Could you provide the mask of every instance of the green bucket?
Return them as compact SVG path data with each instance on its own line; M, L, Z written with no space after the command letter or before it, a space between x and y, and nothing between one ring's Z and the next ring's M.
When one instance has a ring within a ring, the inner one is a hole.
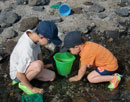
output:
M68 52L64 52L66 53L57 53L53 56L56 63L56 65L58 73L59 74L63 76L67 76L71 71L72 66L75 59L75 56L72 54Z

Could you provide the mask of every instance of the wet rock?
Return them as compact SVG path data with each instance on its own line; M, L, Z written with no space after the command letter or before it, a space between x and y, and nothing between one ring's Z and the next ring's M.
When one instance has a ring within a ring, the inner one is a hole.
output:
M54 87L55 86L51 85L49 87L49 91L52 91Z
M70 98L72 97L68 97L64 99L63 98L63 102L72 102L74 101Z
M77 97L72 99L73 101L74 102L87 102L87 100L83 97Z
M42 12L44 9L44 7L42 6L34 6L32 9L36 11L38 11Z
M130 35L130 26L128 29L128 35Z
M18 21L19 20L19 16L15 13L11 11L7 12L9 11L3 11L2 13L1 11L0 18L0 26L3 27L8 27L12 25Z
M16 4L19 5L24 5L28 4L28 0L16 0Z
M107 17L108 16L104 13L100 13L102 14L99 14L99 18L103 19Z
M128 17L129 15L129 9L127 8L120 8L114 12L116 13L116 14L122 17Z
M20 31L26 31L27 29L31 29L35 28L38 23L39 19L36 17L29 17L31 18L26 18L21 21L20 28L19 27Z
M2 61L3 57L1 55L0 57L0 61ZM0 67L0 69L1 69L1 68Z
M17 36L17 32L12 29L13 28L7 28L9 29L5 29L1 35L2 36L7 39L11 39Z
M119 31L117 30L107 30L106 29L105 34L107 38L119 39L120 35Z
M48 0L30 0L28 1L30 6L34 6L41 5L42 3L42 5L46 4Z
M90 13L91 12L97 12L98 13L106 11L105 10L105 8L99 5L95 4L93 5L89 8Z

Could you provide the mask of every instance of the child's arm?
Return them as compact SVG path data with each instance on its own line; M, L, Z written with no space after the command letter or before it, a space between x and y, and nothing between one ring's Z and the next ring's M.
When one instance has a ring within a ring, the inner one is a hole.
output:
M38 59L42 61L43 61L43 58L42 53L39 53L38 55Z
M45 67L43 68L49 68L54 66L51 64L47 64L43 66ZM43 59L42 54L41 52L39 55L38 53L38 59L42 61L43 61L42 57Z
M69 80L70 82L74 81L78 81L81 80L84 75L86 71L87 66L85 65L81 65L79 71L78 70L78 75L75 76L70 78Z

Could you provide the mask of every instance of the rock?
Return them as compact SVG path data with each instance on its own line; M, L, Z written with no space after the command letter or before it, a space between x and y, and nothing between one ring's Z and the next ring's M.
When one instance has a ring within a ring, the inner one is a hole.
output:
M1 55L0 57L0 61L2 61L3 57Z
M2 36L7 39L11 39L17 36L17 32L12 29L13 28L7 28L9 29L5 29L1 35Z
M28 0L16 0L16 4L19 5L23 5L28 4Z
M59 23L63 21L64 20L60 17L55 17L50 20L55 23Z
M87 102L87 100L83 97L76 97L72 99L73 101L74 102Z
M105 10L105 8L99 5L95 4L93 5L89 8L90 13L91 12L97 12L98 13L106 11Z
M116 14L122 17L128 17L129 15L129 9L127 8L122 8L124 7L117 9L115 12Z
M0 28L0 34L4 31L2 30L4 29Z
M29 5L32 6L37 6L43 4L41 5L45 5L47 2L47 0L29 0Z
M102 14L99 14L99 18L103 19L107 17L108 16L104 13L100 13Z
M8 75L6 74L4 74L4 78L7 78Z
M130 26L128 29L128 35L130 35Z
M119 39L120 34L119 31L115 30L107 30L106 29L105 34L107 38Z
M124 7L128 5L128 3L124 2L120 2L122 3L118 4L119 6Z
M29 17L31 18L26 18L21 21L20 28L19 27L20 31L26 31L27 29L31 29L35 28L38 23L39 19L36 17Z
M42 12L44 9L44 7L40 6L34 6L32 9L36 11L38 11Z
M3 11L2 13L1 11L0 18L0 25L2 28L11 26L12 25L18 21L19 20L19 16L15 13L11 11Z
M12 40L8 40L10 41L6 42L6 47L4 51L8 54L12 54L11 53L13 50L16 44L17 43Z
M72 8L72 12L74 12L74 14L78 14L82 13L82 9L84 8L78 7L76 8Z
M52 85L49 86L49 91L51 92L54 88L54 86Z
M121 2L128 2L130 0L121 0Z
M0 45L4 44L5 42L6 44L7 39L4 37L0 35Z
M93 3L91 2L90 2L87 1L82 4L86 5L93 5Z

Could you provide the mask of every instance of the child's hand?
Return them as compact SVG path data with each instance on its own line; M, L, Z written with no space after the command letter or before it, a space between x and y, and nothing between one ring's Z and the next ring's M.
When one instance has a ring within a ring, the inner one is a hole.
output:
M44 93L43 89L38 88L34 87L33 86L32 92L35 93L39 93L43 94Z
M71 82L75 81L79 81L79 79L77 75L76 76L69 78L70 83Z

